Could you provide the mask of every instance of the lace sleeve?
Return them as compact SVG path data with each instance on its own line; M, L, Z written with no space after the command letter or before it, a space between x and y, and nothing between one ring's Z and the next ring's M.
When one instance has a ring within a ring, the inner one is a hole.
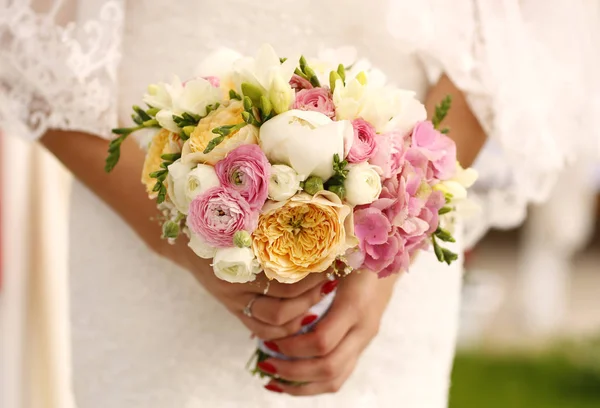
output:
M491 227L508 228L523 222L528 203L545 200L563 166L578 155L596 150L594 154L598 154L598 132L591 120L597 115L598 104L590 101L599 88L596 76L600 57L594 47L597 40L598 5L582 0L555 0L549 8L544 0L454 0L450 2L443 0L391 0L391 10L388 25L392 34L420 56L432 85L444 71L465 94L472 109L488 135L488 142L475 164L481 177L473 188L474 199L482 208L478 215L466 221L467 242L470 246Z
M82 131L101 136L108 136L117 122L116 99L117 68L120 57L119 53L123 16L123 5L121 1L90 0L23 0L0 2L0 126L6 133L33 139L40 138L48 128Z

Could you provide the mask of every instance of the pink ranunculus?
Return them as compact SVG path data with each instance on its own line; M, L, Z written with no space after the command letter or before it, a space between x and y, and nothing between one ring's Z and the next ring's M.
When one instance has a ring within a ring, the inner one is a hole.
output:
M306 79L296 74L293 74L293 75L289 82L290 86L297 92L298 92L305 89L313 89L313 87L311 83Z
M259 146L253 145L243 145L233 150L222 160L215 165L215 170L222 186L229 188L238 192L248 203L253 212L262 208L268 196L268 187L270 175L270 164L264 153Z
M319 88L303 89L296 93L293 109L298 109L302 110L319 112L327 116L332 119L335 118L335 107L330 90L327 88Z
M377 137L375 128L369 123L361 118L359 118L352 121L352 125L354 130L354 137L352 146L348 154L347 159L350 163L360 163L369 160L375 153L377 146L376 139Z
M256 228L258 220L258 212L252 211L248 203L237 191L222 186L212 188L196 197L190 205L187 219L187 223L190 229L205 240L209 245L220 248L232 247L234 234L238 231L243 230L252 233Z
M440 180L446 180L452 177L456 168L456 146L453 140L436 130L430 121L418 122L413 130L411 138L412 142L412 147L419 149L427 158L431 163L434 177Z
M398 173L402 168L405 152L405 139L403 135L397 132L392 132L384 134L377 135L376 144L376 148L368 163L378 167L381 171L381 175L384 180L392 177Z

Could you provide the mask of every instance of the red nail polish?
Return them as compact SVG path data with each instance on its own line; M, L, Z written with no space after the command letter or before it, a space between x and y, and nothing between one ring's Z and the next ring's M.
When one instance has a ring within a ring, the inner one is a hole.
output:
M318 317L317 315L308 315L302 319L301 324L303 327L312 323L319 318Z
M278 372L277 371L274 365L265 361L261 362L260 361L257 365L259 369L265 373L270 374L275 374Z
M265 341L264 344L267 348L275 352L280 352L280 350L279 346L275 343L271 341Z
M267 384L266 386L265 384L265 389L269 390L270 391L278 393L282 393L283 391L281 388L274 384Z
M325 283L322 287L321 291L322 295L326 295L330 293L335 290L336 287L338 286L339 282L338 280L332 280L334 281L329 281Z

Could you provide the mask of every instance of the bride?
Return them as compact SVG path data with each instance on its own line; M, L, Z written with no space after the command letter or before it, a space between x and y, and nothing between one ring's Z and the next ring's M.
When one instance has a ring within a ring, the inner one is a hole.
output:
M446 405L457 324L462 271L460 261L450 266L439 264L431 252L420 253L405 276L377 281L374 274L357 274L332 283L315 276L290 286L271 283L268 295L262 295L267 282L237 285L216 280L207 263L196 257L184 243L171 246L161 239L155 206L147 197L139 179L144 155L133 141L124 144L122 158L115 175L107 176L103 168L110 128L129 123L130 105L137 104L147 84L179 75L192 78L201 59L221 46L251 55L263 43L271 43L281 56L301 53L332 58L334 48L345 58L352 57L348 44L386 73L390 82L415 91L430 109L447 94L454 95L454 105L447 120L463 166L471 165L488 136L490 149L478 159L483 177L476 192L483 209L464 229L466 235L456 243L459 252L492 225L518 222L528 201L541 199L569 147L545 116L551 106L568 108L578 95L570 88L569 101L557 101L554 93L562 84L550 72L571 75L570 66L558 66L558 57L533 44L552 26L550 15L526 32L524 20L533 16L536 0L478 1L407 0L201 1L132 0L122 1L30 1L13 2L1 12L0 121L4 131L38 139L67 166L78 179L73 188L71 209L70 286L74 391L77 407L295 407L314 406L442 408ZM262 369L307 385L290 386L272 380L264 388L242 368L256 345L251 335L268 341L267 346L293 357L315 357L293 361L268 359ZM312 334L291 337L310 316L309 308L337 287L333 308ZM242 311L255 294L261 294L252 307L252 318ZM573 11L580 2L566 2ZM559 24L565 28L564 13Z

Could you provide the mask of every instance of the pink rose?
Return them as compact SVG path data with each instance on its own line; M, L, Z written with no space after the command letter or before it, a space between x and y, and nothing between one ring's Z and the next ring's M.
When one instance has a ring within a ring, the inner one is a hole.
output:
M440 180L447 180L454 174L456 166L456 146L453 140L436 130L431 122L427 121L417 123L412 133L412 147L416 148L425 155L430 162L433 170L434 177Z
M250 144L252 145L243 145L233 150L222 160L215 165L215 170L222 186L237 191L248 203L252 211L260 210L267 199L270 174L270 163L261 149L258 145Z
M302 90L305 89L313 89L313 87L311 83L306 79L296 74L293 74L293 75L289 82L290 86L297 92Z
M374 154L377 146L376 143L376 132L374 127L369 123L361 118L359 118L352 121L354 132L354 137L352 146L348 154L347 159L350 163L360 163L369 160Z
M242 229L251 233L256 229L258 218L258 213L252 211L248 203L237 191L223 187L214 187L196 197L190 205L187 220L187 224L193 232L203 238L209 245L220 248L232 247L234 234Z
M331 93L328 88L314 88L310 89L303 89L296 93L295 101L293 105L293 109L298 109L308 111L314 111L322 113L332 119L335 119L335 107L333 102Z
M395 132L391 132L386 134L377 135L376 149L369 161L369 163L380 168L382 178L387 179L392 177L398 173L402 167L405 151L405 139L402 134Z

